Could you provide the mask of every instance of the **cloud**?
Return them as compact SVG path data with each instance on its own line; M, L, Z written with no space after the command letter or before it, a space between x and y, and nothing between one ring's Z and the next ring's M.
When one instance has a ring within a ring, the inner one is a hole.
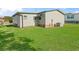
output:
M75 13L79 13L79 11L75 11Z
M11 16L18 11L23 11L23 9L21 8L0 8L0 16Z

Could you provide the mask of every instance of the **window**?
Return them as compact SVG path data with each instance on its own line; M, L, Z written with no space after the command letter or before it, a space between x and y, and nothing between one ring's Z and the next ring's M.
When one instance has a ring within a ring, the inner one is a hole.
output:
M39 20L41 20L41 17L38 17Z
M25 21L27 18L27 16L26 16L23 17Z
M74 19L74 15L72 14L68 15L67 14L67 19Z
M36 20L37 20L37 17L33 18Z
M42 17L39 16L35 17L35 20L41 20L41 18Z

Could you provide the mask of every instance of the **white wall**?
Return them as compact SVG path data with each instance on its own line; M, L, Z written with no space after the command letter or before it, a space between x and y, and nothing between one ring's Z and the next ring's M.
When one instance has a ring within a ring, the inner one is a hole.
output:
M73 20L79 21L79 14L75 14L74 18L75 16L75 19Z
M35 14L21 14L23 17L23 27L31 26L35 26L35 18L34 20L35 16L38 16ZM20 17L20 27L22 24L21 25L22 22L22 17ZM25 18L24 20L24 16L27 16L26 20Z
M46 25L45 23L46 27L50 27L48 26L51 25L51 20L53 20L53 24L52 22L53 25L57 23L60 23L60 27L63 27L64 23L64 15L57 11L53 11L49 12L46 12Z
M20 16L17 15L13 17L13 24L16 25L17 23L17 26L20 26Z
M65 21L79 21L79 12L78 14L74 14L74 19L67 19L67 15L65 15Z

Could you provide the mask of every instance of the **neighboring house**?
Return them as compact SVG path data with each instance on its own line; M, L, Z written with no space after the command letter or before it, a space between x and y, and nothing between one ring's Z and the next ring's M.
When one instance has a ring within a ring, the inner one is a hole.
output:
M21 28L31 26L40 26L48 28L49 27L63 27L64 25L64 13L62 11L58 10L52 10L48 11L44 11L39 13L31 13L21 12L17 12L17 13L13 15L13 24L19 26Z
M79 23L79 13L66 13L65 16L65 23Z
M3 25L4 23L4 17L0 17L0 25Z

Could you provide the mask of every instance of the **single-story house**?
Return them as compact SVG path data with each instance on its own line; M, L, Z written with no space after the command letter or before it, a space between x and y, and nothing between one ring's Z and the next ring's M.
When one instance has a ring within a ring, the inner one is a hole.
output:
M77 23L75 24L79 23L79 13L66 13L65 16L65 23L75 23L73 24Z
M13 24L19 26L21 28L31 26L40 26L48 28L49 27L63 27L64 25L64 13L62 11L58 10L51 10L49 11L45 11L37 13L31 13L23 12L19 12L15 13L12 17L13 17Z

